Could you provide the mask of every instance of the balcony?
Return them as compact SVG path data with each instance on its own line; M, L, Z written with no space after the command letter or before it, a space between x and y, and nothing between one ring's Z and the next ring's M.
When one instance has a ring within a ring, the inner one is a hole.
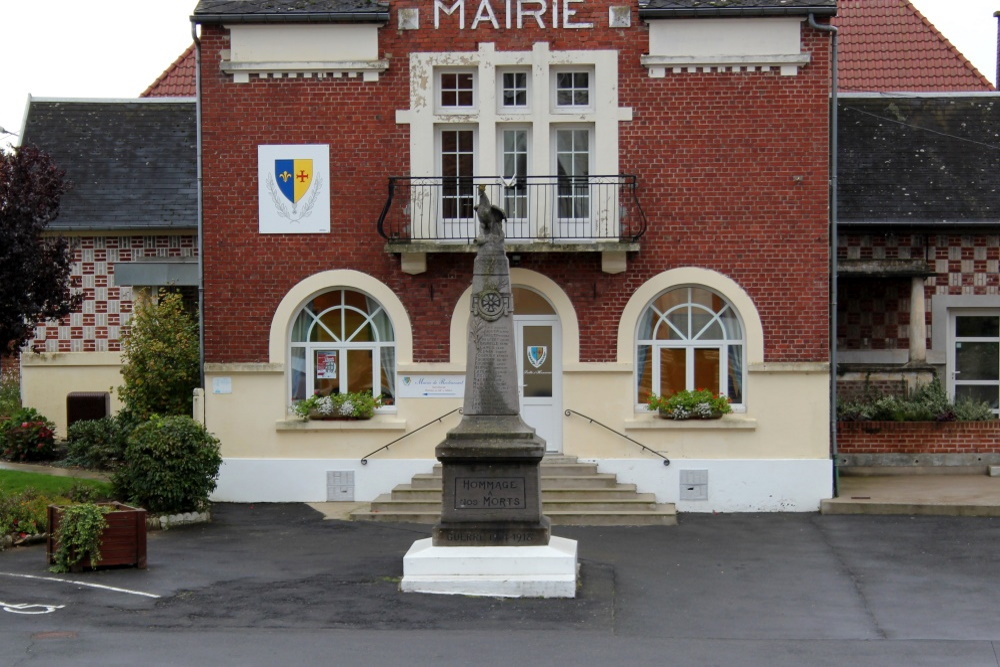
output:
M604 271L610 273L624 272L626 253L639 250L639 241L646 229L647 222L636 194L637 178L631 175L605 176L534 176L505 179L498 177L389 177L388 197L378 222L378 233L387 240L386 252L400 254L404 272L420 273L426 270L426 254L477 251L475 242L479 231L475 208L478 202L478 184L484 184L491 202L505 210L508 219L504 222L507 249L510 254L533 252L601 252Z

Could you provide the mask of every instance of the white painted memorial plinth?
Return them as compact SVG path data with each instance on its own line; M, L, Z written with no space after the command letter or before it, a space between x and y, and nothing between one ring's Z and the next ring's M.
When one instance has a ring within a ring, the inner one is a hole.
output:
M400 590L407 592L497 597L574 598L576 594L578 569L577 544L575 540L552 536L547 546L475 546L469 547L433 546L431 538L416 541L404 557L404 573Z

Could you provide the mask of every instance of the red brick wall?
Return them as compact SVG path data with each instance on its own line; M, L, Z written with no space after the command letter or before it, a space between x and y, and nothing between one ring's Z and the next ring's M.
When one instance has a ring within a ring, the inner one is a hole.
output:
M975 422L838 422L838 454L917 454L974 453L1000 453L1000 420Z
M620 124L620 172L638 174L640 199L650 223L639 253L630 254L628 272L615 275L601 273L599 253L522 254L521 267L541 272L559 284L574 302L581 326L581 361L613 361L619 316L630 295L651 276L673 267L696 266L717 270L739 283L752 296L763 318L767 361L824 361L828 359L827 112L829 38L803 26L803 41L813 60L793 77L772 72L675 74L652 80L639 59L648 49L648 30L634 12L630 29L607 29L609 0L577 5L577 22L594 21L594 30L433 30L433 6L412 0L392 3L390 23L380 31L380 53L391 65L376 84L356 79L258 79L236 85L219 70L220 50L229 48L227 32L220 27L204 27L202 43L205 237L206 360L210 362L265 362L270 321L277 304L293 284L318 271L340 268L361 269L389 285L403 299L413 323L415 361L447 361L449 317L461 292L471 283L472 254L430 254L427 273L411 277L400 272L398 257L386 255L375 227L386 197L387 177L409 173L409 126L395 124L395 110L409 108L409 51L476 50L479 41L494 41L498 50L529 50L535 41L549 41L551 49L619 49L619 105L633 108L634 120ZM258 235L257 230L257 144L329 143L332 190L330 235ZM421 28L413 32L396 30L396 10L420 6Z

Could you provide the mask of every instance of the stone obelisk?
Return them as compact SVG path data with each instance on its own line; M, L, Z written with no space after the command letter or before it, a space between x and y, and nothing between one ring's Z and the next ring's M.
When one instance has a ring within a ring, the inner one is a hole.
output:
M480 186L480 201L477 210L481 231L477 241L480 245L474 263L463 418L435 450L443 471L443 498L441 519L433 531L433 546L529 546L548 545L550 537L550 522L542 513L539 465L545 451L545 442L520 418L513 317L513 301L502 227L503 211L489 203L484 186Z

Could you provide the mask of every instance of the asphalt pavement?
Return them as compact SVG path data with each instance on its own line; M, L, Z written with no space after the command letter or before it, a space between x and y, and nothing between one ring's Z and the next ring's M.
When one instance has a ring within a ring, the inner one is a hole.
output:
M401 593L403 556L414 541L429 536L431 526L335 521L304 504L214 505L213 522L148 533L149 569L114 569L55 576L47 571L44 544L0 552L0 665L476 665L815 665L939 665L960 666L999 665L1000 619L1000 519L987 517L851 516L808 514L683 515L673 527L556 527L553 533L579 541L580 585L576 599L500 599Z

